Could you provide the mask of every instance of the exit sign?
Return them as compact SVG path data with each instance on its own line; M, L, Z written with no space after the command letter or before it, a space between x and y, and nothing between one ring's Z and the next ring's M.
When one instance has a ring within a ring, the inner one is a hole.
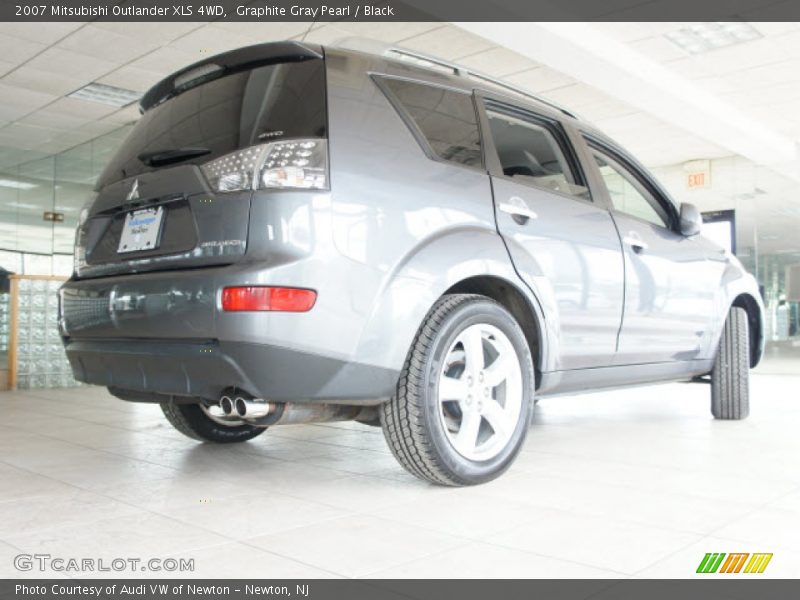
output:
M708 186L707 181L707 174L704 172L700 172L698 173L692 173L688 174L687 180L687 184L689 188L704 188Z
M687 189L691 190L698 189L707 189L711 187L711 166L709 160L698 160L688 162L684 164L684 169L686 173L686 177Z

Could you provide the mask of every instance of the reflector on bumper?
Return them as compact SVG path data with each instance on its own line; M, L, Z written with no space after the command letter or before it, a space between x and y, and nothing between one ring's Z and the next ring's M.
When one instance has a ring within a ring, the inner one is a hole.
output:
M307 312L314 306L317 295L315 291L306 289L277 287L255 286L243 286L239 287L225 287L222 292L222 307L224 311L269 311L292 312Z

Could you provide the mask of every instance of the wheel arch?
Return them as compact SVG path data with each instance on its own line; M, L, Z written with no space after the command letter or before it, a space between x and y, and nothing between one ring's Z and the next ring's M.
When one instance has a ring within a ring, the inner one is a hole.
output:
M500 304L509 311L519 324L523 331L533 358L537 389L541 380L541 374L544 363L544 354L546 347L543 336L543 326L536 311L524 294L518 287L511 282L500 277L489 275L479 275L466 278L456 283L446 290L444 294L479 294L492 299Z
M383 284L374 299L370 312L366 317L357 348L350 359L399 371L405 362L413 338L430 310L442 296L448 293L480 293L498 301L523 323L535 323L537 338L529 338L537 370L549 371L554 351L550 325L544 318L545 310L541 294L521 279L515 269L502 240L495 230L487 227L470 227L451 231L421 243L410 252L385 276Z

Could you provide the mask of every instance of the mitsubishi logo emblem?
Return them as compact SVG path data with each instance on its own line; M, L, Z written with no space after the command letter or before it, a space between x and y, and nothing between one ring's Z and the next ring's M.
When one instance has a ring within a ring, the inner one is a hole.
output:
M130 201L139 199L139 182L137 178L133 183L133 184L126 198L127 201Z

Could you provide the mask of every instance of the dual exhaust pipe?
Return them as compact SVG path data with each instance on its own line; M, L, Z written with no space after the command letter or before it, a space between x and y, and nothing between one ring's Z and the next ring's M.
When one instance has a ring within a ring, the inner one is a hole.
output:
M231 397L224 394L220 399L219 405L226 417L236 417L244 419L258 419L266 416L275 410L275 405L264 400L240 396Z
M361 406L329 404L304 403L300 404L282 403L255 398L244 391L237 394L223 394L219 400L219 405L225 417L242 420L256 425L267 426L282 424L294 424L328 422L361 419L368 422L377 420L377 409L373 406Z

